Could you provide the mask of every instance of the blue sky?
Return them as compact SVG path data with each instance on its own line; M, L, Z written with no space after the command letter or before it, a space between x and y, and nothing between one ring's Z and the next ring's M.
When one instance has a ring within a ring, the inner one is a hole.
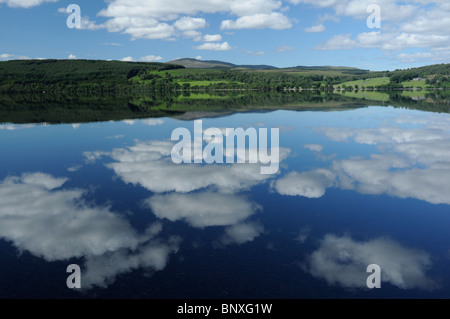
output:
M153 0L0 0L0 60L27 58L54 58L103 59L164 62L183 57L221 60L238 64L270 64L278 67L319 65L350 66L373 70L387 70L450 62L450 0L407 0L401 1L379 0ZM77 4L81 10L81 28L68 28L67 23L70 14L66 9L71 4ZM376 11L367 9L374 3L380 11L380 28L371 28L368 21L377 22L373 18Z

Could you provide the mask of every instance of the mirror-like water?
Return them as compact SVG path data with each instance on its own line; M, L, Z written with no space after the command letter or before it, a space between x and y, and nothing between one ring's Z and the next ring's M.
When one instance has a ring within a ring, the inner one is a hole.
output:
M277 111L265 113L243 113L203 119L203 128L280 128L280 169L276 175L260 175L260 164L174 164L171 159L173 129L184 127L193 131L194 121L168 118L60 125L22 124L0 124L0 265L0 297L38 297L247 298L441 298L449 296L450 218L450 115L383 107L369 107L342 111ZM67 268L71 263L81 266L82 292L66 288ZM367 289L367 265L378 264L381 270L381 289Z

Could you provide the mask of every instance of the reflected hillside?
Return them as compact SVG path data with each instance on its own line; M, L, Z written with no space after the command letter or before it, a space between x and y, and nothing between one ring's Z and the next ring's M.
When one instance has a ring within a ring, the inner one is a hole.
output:
M254 92L236 91L197 92L193 93L146 92L140 91L129 94L101 94L97 95L75 94L55 94L43 92L39 94L28 94L0 95L0 123L77 123L158 117L177 117L181 119L192 119L206 116L211 117L240 112L252 111L291 110L345 110L363 107L380 105L423 110L435 112L450 112L450 100L448 91L391 91L387 92L373 91L346 91L339 94L319 91L285 92Z

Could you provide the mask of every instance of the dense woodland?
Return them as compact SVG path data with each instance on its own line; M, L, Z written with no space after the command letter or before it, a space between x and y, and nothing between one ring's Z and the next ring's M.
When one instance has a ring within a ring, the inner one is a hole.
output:
M450 64L443 64L403 70L376 72L351 68L313 67L297 67L286 69L259 70L242 68L232 69L211 69L207 70L187 69L180 65L156 63L86 60L19 60L0 62L0 92L6 93L45 92L88 92L92 93L105 92L130 92L134 90L157 91L191 91L236 90L280 91L292 88L312 89L316 90L329 91L335 90L340 84L349 81L382 77L389 77L389 82L372 89L379 89L390 90L403 88L402 82L409 81L418 78L426 79L427 84L436 88L450 87Z

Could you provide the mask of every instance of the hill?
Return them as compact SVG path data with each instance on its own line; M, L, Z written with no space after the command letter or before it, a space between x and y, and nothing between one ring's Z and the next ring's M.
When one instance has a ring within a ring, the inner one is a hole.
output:
M45 60L16 60L0 62L0 90L4 90L13 87L21 87L22 89L31 86L52 86L55 88L60 88L72 85L81 86L85 85L87 86L98 85L108 87L128 84L128 79L143 73L151 71L160 71L184 68L182 66L159 63L109 61L99 60L61 60L47 59Z
M391 90L405 88L450 88L450 64L436 65L404 70L377 72L348 67L316 66L299 66L288 68L279 68L263 65L244 66L215 60L202 61L194 59L182 59L164 63L129 62L96 60L50 60L17 60L0 62L0 92L18 93L23 92L44 92L80 91L93 93L111 91L129 92L133 90L142 90L163 92L229 90L246 90L275 91L313 89L331 91L335 89L380 89Z
M231 69L235 68L256 69L277 69L276 67L268 65L238 65L231 63L221 61L213 60L201 60L190 58L185 58L181 59L178 59L167 62L170 64L180 65L190 69Z

